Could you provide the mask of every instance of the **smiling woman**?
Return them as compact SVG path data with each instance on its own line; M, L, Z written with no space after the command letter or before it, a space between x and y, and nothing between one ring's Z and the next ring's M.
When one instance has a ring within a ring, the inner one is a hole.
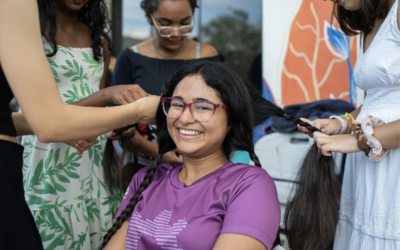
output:
M250 93L245 82L233 71L221 63L203 62L194 62L177 71L165 84L160 105L157 112L159 147L159 153L156 161L149 167L142 169L134 176L122 201L116 222L104 238L103 246L107 249L158 249L160 245L167 249L209 249L260 250L271 249L278 230L280 219L280 207L274 182L265 170L261 168L253 146L253 114ZM247 151L257 166L229 162L229 157L233 150ZM161 156L176 148L183 157L183 163L160 163Z

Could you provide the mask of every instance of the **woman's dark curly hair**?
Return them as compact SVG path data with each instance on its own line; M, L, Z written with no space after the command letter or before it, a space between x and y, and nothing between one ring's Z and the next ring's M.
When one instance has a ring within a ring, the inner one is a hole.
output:
M143 10L145 11L146 17L150 18L150 15L157 11L158 7L160 1L166 1L164 0L142 0L140 5ZM187 0L189 3L191 7L193 13L194 15L195 9L196 8L198 8L197 1L198 0ZM177 1L175 0L169 0L172 1ZM151 20L150 23L152 24Z
M346 35L356 35L359 33L356 31L361 31L365 33L369 33L373 29L375 20L378 18L381 19L386 17L388 13L388 0L360 0L361 9L353 11L347 10L342 6L336 3L334 4L333 9L333 15L337 19L341 29Z
M82 22L88 25L91 31L92 46L94 58L97 62L102 59L102 43L101 39L104 38L109 42L109 38L106 34L106 30L109 18L108 11L105 0L90 0L79 12L79 17ZM56 18L58 11L58 5L56 0L37 0L39 10L40 26L42 36L46 38L52 48L52 53L46 55L52 58L58 51L56 39L55 39L57 31Z

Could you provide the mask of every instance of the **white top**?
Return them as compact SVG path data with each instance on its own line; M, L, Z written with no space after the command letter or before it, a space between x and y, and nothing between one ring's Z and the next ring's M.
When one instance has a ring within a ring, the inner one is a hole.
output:
M393 105L400 106L400 30L397 23L397 10L398 0L393 5L388 15L382 24L375 37L365 53L364 53L364 36L362 35L361 55L359 57L355 66L354 73L355 81L358 87L368 92L363 108L363 112L371 112L380 110L388 105Z
M339 216L334 247L335 250L353 249L372 250L400 250L400 148L394 148L379 162L370 161L364 152L347 154ZM381 26L366 53L361 54L355 66L354 75L357 86L368 93L357 120L361 122L365 115L371 115L381 119L387 123L400 120L400 30L397 23L398 0L397 0L392 7L388 15Z

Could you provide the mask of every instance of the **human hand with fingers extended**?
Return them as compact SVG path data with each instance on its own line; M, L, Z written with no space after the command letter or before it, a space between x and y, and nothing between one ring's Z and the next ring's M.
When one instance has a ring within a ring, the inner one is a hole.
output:
M353 134L328 135L318 132L314 132L313 137L314 141L318 148L321 154L325 156L332 156L332 152L349 153L359 152L362 150L358 147L358 143L355 135Z

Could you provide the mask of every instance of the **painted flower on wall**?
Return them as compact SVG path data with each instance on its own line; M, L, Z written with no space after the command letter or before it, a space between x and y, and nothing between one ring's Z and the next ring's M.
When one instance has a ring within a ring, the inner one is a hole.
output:
M349 89L350 95L350 103L355 105L356 99L356 85L354 80L353 71L350 59L350 49L349 38L339 30L335 27L334 27L329 23L325 19L324 26L324 32L325 42L327 47L332 54L338 58L348 61L347 62L349 72L350 90Z
M354 81L352 75L352 69L356 60L357 48L357 37L348 37L342 34L336 20L332 18L332 6L322 1L316 0L302 0L301 5L291 23L288 40L285 50L284 60L282 68L281 79L282 106L312 102L320 100L333 98L346 100L354 104L356 100L356 94Z

